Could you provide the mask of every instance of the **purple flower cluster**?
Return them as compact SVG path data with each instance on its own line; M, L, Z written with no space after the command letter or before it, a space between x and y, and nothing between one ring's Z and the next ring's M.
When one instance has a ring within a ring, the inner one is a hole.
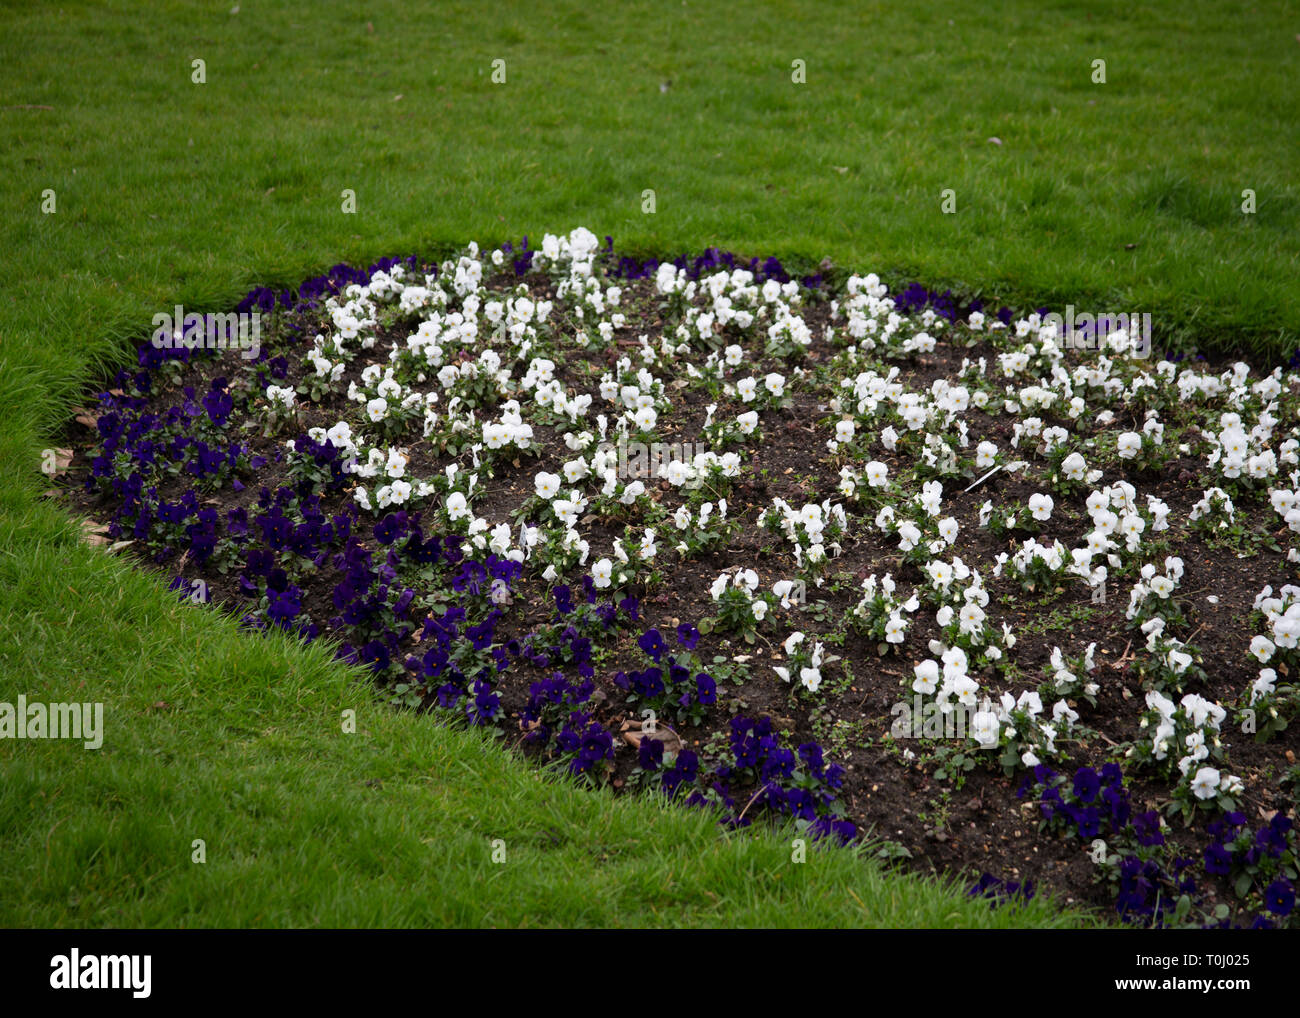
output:
M555 624L538 627L524 639L515 654L542 668L572 667L585 678L594 678L593 651L593 638L610 631L623 619L636 620L639 616L639 603L634 597L625 597L616 604L611 601L599 601L590 576L584 576L583 602L575 604L573 592L568 585L558 585L553 591L557 612Z
M968 897L985 897L995 906L1004 905L1015 901L1027 902L1033 899L1036 889L1033 881L1004 881L985 871L967 891Z
M278 308L286 310L302 307L315 307L323 298L341 293L347 286L353 284L366 285L377 271L387 272L399 264L411 270L417 270L421 265L415 255L382 259L365 269L355 268L343 263L331 267L326 274L309 279L300 284L296 293L288 289L277 292L270 287L254 287L234 309L239 313L255 311L268 314ZM435 265L424 270L427 275L437 276L438 270Z
M605 728L593 720L591 713L581 708L591 700L595 687L591 679L570 680L560 671L532 684L528 702L520 714L520 724L525 730L525 742L541 749L549 756L567 761L567 769L572 774L596 777L601 764L614 758L614 739Z
M788 816L809 829L814 837L833 836L844 843L856 836L856 826L833 813L837 790L842 786L843 768L836 764L826 764L821 746L812 742L801 744L794 751L784 744L769 718L733 717L730 722L729 744L731 761L714 769L713 798L698 791L687 801L700 804L711 802L725 806L732 813L723 822L733 827L749 826L754 808L776 817ZM746 806L735 812L741 789L754 789L744 793Z
M1120 767L1114 763L1107 763L1098 771L1088 767L1079 768L1071 781L1042 763L1034 768L1032 777L1027 777L1018 789L1017 796L1023 798L1037 787L1040 813L1050 828L1058 828L1065 824L1072 825L1080 838L1089 839L1100 837L1104 830L1122 830L1129 822L1132 812L1128 794Z
M693 785L699 774L699 757L694 751L683 748L672 754L667 753L664 741L647 735L641 738L638 745L638 768L643 773L656 776L659 790L671 799L685 786Z
M614 758L614 745L612 735L586 712L578 711L572 713L556 735L556 747L560 753L568 758L568 771L574 775L584 774L594 776L600 765Z
M1178 898L1184 894L1191 894L1196 890L1194 879L1181 874L1193 865L1193 860L1186 858L1174 858L1172 874L1155 859L1144 859L1137 855L1126 855L1119 861L1116 909L1122 919L1147 925L1153 921L1158 924L1176 915Z
M940 293L927 288L919 282L913 282L892 298L900 314L912 314L929 308L937 315L950 321L967 318L971 313L985 310L983 300L974 299L962 306L949 288ZM995 319L1010 327L1014 316L1012 309L1004 306L996 312ZM1038 309L1038 314L1046 314L1049 309L1045 307Z
M294 448L289 455L289 474L295 480L300 491L305 493L320 490L331 492L339 490L347 479L344 469L345 457L342 450L329 441L317 442L304 433L294 440Z
M528 703L520 713L520 720L527 733L525 737L526 741L543 746L547 745L554 730L590 700L595 688L591 678L584 678L580 681L571 681L560 671L551 676L531 684Z
M142 541L161 563L183 552L201 565L207 563L218 547L217 511L199 505L207 493L194 486L172 497L164 497L160 491L173 479L210 488L223 486L228 479L236 492L245 487L239 478L265 466L265 458L251 455L242 443L227 443L222 431L235 407L222 379L217 379L200 399L192 386L182 389L181 402L159 413L146 410L144 397L100 393L101 413L96 423L101 444L93 457L85 489L112 496L115 506L107 527L111 538Z
M688 718L695 724L701 720L705 708L718 702L716 682L710 675L691 666L691 658L670 653L668 646L658 628L649 628L641 634L636 643L653 663L645 669L628 672L619 671L614 678L615 683L628 694L628 702L643 702L657 711L674 713L679 719ZM678 627L678 642L685 648L693 647L698 640L698 632L692 627Z
M1072 778L1040 763L1016 791L1020 799L1035 793L1046 829L1065 831L1087 841L1104 838L1122 855L1111 877L1115 887L1117 913L1127 921L1159 921L1173 915L1179 896L1195 892L1195 881L1182 873L1189 867L1191 859L1173 859L1171 872L1155 858L1155 850L1165 845L1158 813L1151 811L1134 816L1121 768L1111 761L1098 770L1088 767L1078 768Z
M1231 812L1206 826L1213 841L1203 850L1205 869L1209 873L1230 878L1239 897L1244 897L1253 890L1260 890L1264 908L1278 919L1285 919L1293 914L1296 898L1294 879L1298 857L1293 822L1279 811L1263 826L1252 830L1244 813Z
M1099 770L1079 767L1072 779L1040 764L1020 786L1018 796L1035 795L1046 827L1064 831L1086 840L1103 837L1118 857L1111 874L1117 912L1126 920L1145 923L1168 921L1175 916L1179 897L1196 895L1197 884L1191 872L1197 860L1178 855L1163 833L1159 814L1155 810L1133 814L1120 766L1109 762ZM1252 831L1243 812L1230 812L1205 826L1212 841L1201 853L1206 875L1229 879L1239 900L1259 902L1274 918L1256 917L1255 926L1270 926L1291 916L1295 903L1294 871L1298 857L1292 821L1278 811L1266 824Z

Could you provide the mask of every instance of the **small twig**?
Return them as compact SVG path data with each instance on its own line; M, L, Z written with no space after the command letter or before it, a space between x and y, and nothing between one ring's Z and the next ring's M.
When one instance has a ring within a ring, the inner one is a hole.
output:
M762 786L754 794L738 816L735 821L739 822L744 816L748 809L765 790L766 786Z
M1001 464L995 466L987 473L982 477L973 482L963 493L968 493L983 483L996 473L1003 468Z

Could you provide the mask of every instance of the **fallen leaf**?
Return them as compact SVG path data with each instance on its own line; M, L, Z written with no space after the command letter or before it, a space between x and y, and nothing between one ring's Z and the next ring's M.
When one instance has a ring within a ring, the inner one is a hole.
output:
M619 728L626 742L638 751L642 740L648 738L663 743L665 753L678 753L682 747L681 739L674 730L660 722L656 723L654 731L648 732L642 730L642 722L631 720L625 720Z
M55 454L53 469L48 472L48 476L53 477L58 477L65 474L72 461L73 453L72 449L60 448L55 448L53 451ZM46 469L42 464L42 471Z
M1003 145L1001 139L996 137L990 137L986 140L990 143L999 146Z
M82 520L81 525L83 533L83 538L90 546L101 546L109 544L108 538L101 536L108 532L107 525L97 524L89 520Z

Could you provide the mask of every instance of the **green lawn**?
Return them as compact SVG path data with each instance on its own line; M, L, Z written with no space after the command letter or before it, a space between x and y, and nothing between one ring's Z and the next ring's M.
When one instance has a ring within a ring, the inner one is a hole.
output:
M1297 21L1283 4L1078 3L717 5L553 3L512 13L480 4L265 5L225 4L0 4L0 208L0 699L104 700L108 732L99 752L57 743L0 742L0 922L9 925L729 924L1038 925L1074 922L1046 904L1022 914L994 912L911 878L888 877L846 853L816 853L797 866L780 837L720 839L707 818L545 782L477 737L387 712L322 650L239 636L214 615L176 606L160 586L79 543L74 526L45 500L38 466L71 406L124 357L159 309L223 310L255 283L293 283L334 263L588 227L642 253L695 252L710 244L952 285L1018 304L1152 312L1158 341L1287 356L1300 342L1300 300L1296 293L1300 198L1295 179ZM358 735L341 733L340 711L358 710ZM207 863L190 862L193 839L206 840ZM343 189L356 191L357 214L341 213ZM495 838L506 842L507 863L490 862ZM806 84L791 82L793 60L806 61ZM1093 84L1093 60L1106 60L1106 84ZM192 60L205 60L206 83L193 84ZM1241 213L1245 188L1256 192L1257 212ZM642 214L644 190L655 190L656 214ZM955 192L955 214L940 209L944 188ZM57 212L42 214L44 190L54 190Z

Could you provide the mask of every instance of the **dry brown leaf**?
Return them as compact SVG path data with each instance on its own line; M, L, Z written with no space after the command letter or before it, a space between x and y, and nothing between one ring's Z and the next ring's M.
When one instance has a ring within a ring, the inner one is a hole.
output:
M683 746L680 738L675 731L661 722L656 722L654 731L643 731L641 721L625 720L619 728L626 742L634 748L638 750L642 740L648 738L663 743L665 753L678 753Z
M97 524L89 520L82 520L81 525L84 540L91 546L105 546L109 544L108 539L102 535L108 532L107 525Z
M55 448L53 469L46 471L46 466L42 463L42 471L51 477L59 477L66 473L73 459L73 450L65 448ZM52 450L44 450L47 454Z

